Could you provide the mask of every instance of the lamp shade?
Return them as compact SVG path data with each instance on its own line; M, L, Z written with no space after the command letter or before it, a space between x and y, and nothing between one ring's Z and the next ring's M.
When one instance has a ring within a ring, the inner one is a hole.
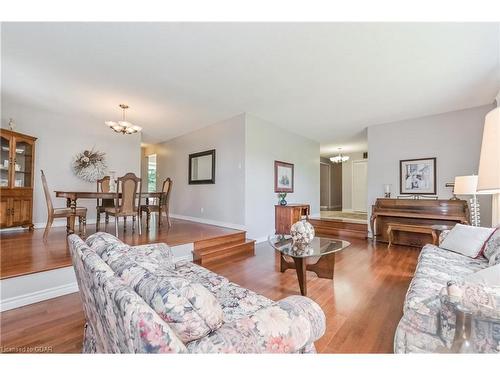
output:
M485 193L500 193L500 107L498 107L486 114L482 142L478 177L478 191Z
M453 193L457 195L473 195L477 194L477 190L478 176L474 175L468 176L459 176L455 177L455 181Z

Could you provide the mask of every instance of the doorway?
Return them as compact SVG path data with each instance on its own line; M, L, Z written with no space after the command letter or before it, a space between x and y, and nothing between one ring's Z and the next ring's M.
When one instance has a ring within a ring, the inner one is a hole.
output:
M366 160L359 160L353 161L352 170L352 207L354 212L360 212L367 213L367 171L368 164Z
M320 163L320 219L339 221L361 223L367 223L367 173L368 163L367 154L360 152L346 155L348 160L338 163L334 163L328 158L322 157Z
M320 166L320 209L326 211L342 211L342 164L335 164L330 162L321 161Z
M155 192L157 188L157 156L156 154L152 154L147 156L147 188L148 192Z

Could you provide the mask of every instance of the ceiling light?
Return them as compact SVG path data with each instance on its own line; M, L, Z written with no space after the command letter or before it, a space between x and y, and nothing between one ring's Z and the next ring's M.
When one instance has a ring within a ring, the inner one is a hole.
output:
M341 149L340 147L339 150L339 154L336 156L330 158L330 160L334 163L343 163L349 160L349 156L343 155L342 156Z
M123 112L121 121L105 121L105 124L113 130L118 133L125 134L133 134L141 131L142 129L141 127L133 124L127 121L126 120L126 116L125 111L130 107L124 103L119 105Z

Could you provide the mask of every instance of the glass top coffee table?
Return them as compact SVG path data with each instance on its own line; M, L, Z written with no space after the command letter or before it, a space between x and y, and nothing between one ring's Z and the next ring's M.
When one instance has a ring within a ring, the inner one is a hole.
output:
M306 271L311 271L321 278L333 279L335 262L335 254L340 251L345 249L351 245L348 241L319 237L315 237L309 244L305 244L294 242L290 235L276 235L268 237L268 241L271 246L280 253L280 271L284 272L288 269L296 269L300 290L302 295L307 295L307 284Z

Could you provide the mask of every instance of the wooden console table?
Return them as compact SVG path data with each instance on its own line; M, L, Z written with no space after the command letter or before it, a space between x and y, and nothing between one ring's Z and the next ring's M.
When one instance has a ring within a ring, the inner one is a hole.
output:
M298 221L304 216L306 216L307 220L310 214L310 204L289 204L284 206L280 205L275 205L275 234L290 234L290 229L293 224Z

